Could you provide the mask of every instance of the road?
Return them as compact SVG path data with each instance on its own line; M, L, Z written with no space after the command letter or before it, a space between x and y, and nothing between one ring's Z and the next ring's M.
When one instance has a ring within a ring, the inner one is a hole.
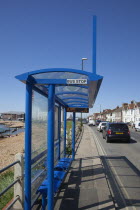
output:
M95 142L97 146L102 162L104 166L109 187L116 207L116 209L131 209L135 210L138 209L140 210L140 132L136 132L132 129L130 130L131 134L131 143L120 142L106 143L106 140L102 138L102 134L98 130L97 132L97 127L92 127L94 135Z

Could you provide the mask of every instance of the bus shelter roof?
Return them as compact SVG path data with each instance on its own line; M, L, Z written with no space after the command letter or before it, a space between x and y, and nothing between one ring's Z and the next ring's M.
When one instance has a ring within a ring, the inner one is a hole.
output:
M55 100L60 104L65 107L69 110L73 108L78 109L92 108L99 90L103 77L94 73L92 73L85 71L75 69L59 68L52 68L50 69L37 70L35 71L29 72L16 76L16 78L24 83L29 83L32 85L33 89L39 92L44 95L48 96L48 87L51 83L55 85Z

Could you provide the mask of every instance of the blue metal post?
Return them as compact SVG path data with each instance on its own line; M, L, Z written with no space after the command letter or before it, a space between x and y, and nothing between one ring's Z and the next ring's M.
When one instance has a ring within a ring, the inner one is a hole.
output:
M75 158L75 112L73 112L73 116L72 127L72 160L76 159Z
M42 196L42 210L45 210L47 205L47 196L48 195L44 194Z
M66 137L67 123L67 113L65 107L64 110L64 158L66 155Z
M60 154L61 150L60 152L61 148L61 106L59 106L58 111L58 138L59 142L58 155L58 159L60 159Z
M25 124L25 194L24 209L26 210L30 210L31 208L31 135L32 125L31 121L32 115L32 87L31 85L27 83L26 86L26 107Z
M48 161L47 167L48 175L48 208L46 209L51 210L52 210L54 206L54 173L54 117L55 99L54 100L55 92L55 86L53 85L49 85L48 102L48 156L47 154Z
M93 16L93 73L97 74L96 73L96 16Z

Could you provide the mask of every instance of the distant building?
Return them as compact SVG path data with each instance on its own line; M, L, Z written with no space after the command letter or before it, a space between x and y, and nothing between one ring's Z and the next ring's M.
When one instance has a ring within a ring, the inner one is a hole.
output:
M113 121L118 122L122 122L122 107L117 106L115 110L114 109L114 114L115 116Z
M113 110L109 109L108 110L106 114L106 121L110 121L111 123L112 119L112 114Z
M133 101L131 101L131 104L125 103L122 104L122 110L123 122L134 122L135 121L134 117L135 113L135 102Z
M94 119L94 117L95 116L91 115L87 117L89 122L89 120L92 120Z
M138 121L140 121L140 102L131 101L131 103L130 104L126 103L124 103L123 102L122 107L117 106L116 108L111 110L111 109L102 110L104 111L100 113L95 113L93 114L94 118L95 119L99 119L103 121L106 120L106 121L115 122L123 122L128 123L126 122L134 123Z
M108 112L109 114L111 110L109 109L104 109L106 110L102 110L104 111L100 113L100 120L104 121L108 121L107 118Z
M67 119L67 121L72 121L73 117L73 115L71 113Z
M23 112L18 112L11 111L7 112L1 113L1 118L4 120L23 120L24 122L25 117L25 113Z
M135 107L134 120L134 122L139 121L140 121L140 102L136 102Z
M100 119L100 113L94 113L93 116L94 121L95 120Z

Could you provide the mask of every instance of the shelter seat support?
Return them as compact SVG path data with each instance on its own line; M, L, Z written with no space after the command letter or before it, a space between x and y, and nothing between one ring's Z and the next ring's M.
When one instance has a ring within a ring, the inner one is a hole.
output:
M54 170L54 178L53 176L54 182L54 196L57 193L66 175L67 171L69 168L71 164L72 160L71 158L62 158L55 167ZM45 179L42 183L38 189L36 193L41 193L42 195L42 209L45 210L45 209L47 205L48 188L48 179Z

